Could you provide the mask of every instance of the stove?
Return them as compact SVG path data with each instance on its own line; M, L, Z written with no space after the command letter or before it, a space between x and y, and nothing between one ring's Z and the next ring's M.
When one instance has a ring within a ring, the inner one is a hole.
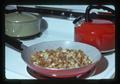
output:
M48 17L43 17L43 19L47 22L47 26L45 27L47 27L44 31L39 37L31 39L25 40L20 40L24 45L29 46L42 42L48 41L63 40L74 41L74 26L71 20L63 19L54 18ZM32 75L36 73L35 72L30 70L27 66L26 64L21 57L21 53L16 51L15 50L11 48L6 45L5 46L5 77L8 79L34 79L36 80L37 78L40 79L44 78L47 79L44 77L36 77ZM115 53L113 52L114 53L107 54L103 54L103 58L100 60L103 60L99 63L98 64L93 71L95 72L91 74L90 75L85 77L85 79L110 79L114 78L115 70ZM79 76L78 78L80 78Z

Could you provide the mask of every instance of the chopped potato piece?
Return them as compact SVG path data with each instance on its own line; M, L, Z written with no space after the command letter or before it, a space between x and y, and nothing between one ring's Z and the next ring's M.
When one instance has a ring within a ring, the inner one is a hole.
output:
M51 50L47 49L43 51L40 51L32 54L31 56L31 60L33 64L39 66L49 68L51 68L62 69L60 68L64 69L62 68L66 69L79 68L81 67L92 63L91 59L87 56L86 55L83 51L79 49L80 50L70 49L63 49L60 47L54 50L52 48Z

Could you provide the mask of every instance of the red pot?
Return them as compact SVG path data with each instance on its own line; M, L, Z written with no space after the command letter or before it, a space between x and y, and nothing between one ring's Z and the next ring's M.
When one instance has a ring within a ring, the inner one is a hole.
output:
M103 19L91 19L89 15L90 10L94 8L98 9L103 8L101 9L105 9L112 12L112 13L115 12L111 9L104 6L88 6L86 10L85 16L85 20L82 20L82 23L78 22L77 21L77 26L75 26L75 36L74 34L75 38L74 36L75 41L82 42L92 45L96 47L102 52L106 52L112 50L114 50L115 46L115 26L113 22L109 20Z

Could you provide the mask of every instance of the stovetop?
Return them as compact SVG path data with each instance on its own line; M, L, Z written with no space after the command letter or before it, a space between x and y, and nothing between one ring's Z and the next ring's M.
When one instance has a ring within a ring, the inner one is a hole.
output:
M74 41L74 26L72 22L72 21L67 20L63 19L60 19L45 17L42 18L47 22L45 26L41 27L43 28L46 27L46 29L41 36L33 39L27 40L20 40L22 41L24 45L28 46L42 42L47 41L59 40L63 40ZM15 49L10 48L7 46L5 46L5 75L7 79L36 79L36 78L29 74L27 70L27 66L26 64L21 57L21 53L14 50ZM107 67L102 70L103 71L99 73L88 77L84 79L111 79L115 72L115 54L114 52L112 53L103 55L104 58L107 62ZM104 65L100 64L99 64L100 66L98 67L104 67Z

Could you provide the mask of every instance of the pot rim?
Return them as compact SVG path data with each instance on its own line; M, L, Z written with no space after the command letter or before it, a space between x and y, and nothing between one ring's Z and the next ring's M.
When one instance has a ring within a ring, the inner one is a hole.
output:
M17 23L22 23L27 22L25 23L36 21L43 19L41 18L36 18L35 20L23 21L12 21L6 20L6 22Z
M42 17L39 13L39 15L36 15L32 13L30 14L36 17L36 19L31 20L29 20L25 21L27 20L23 21L12 21L5 19L6 22L17 23L22 23L27 22L25 23L30 22L31 22L40 20L41 22Z

